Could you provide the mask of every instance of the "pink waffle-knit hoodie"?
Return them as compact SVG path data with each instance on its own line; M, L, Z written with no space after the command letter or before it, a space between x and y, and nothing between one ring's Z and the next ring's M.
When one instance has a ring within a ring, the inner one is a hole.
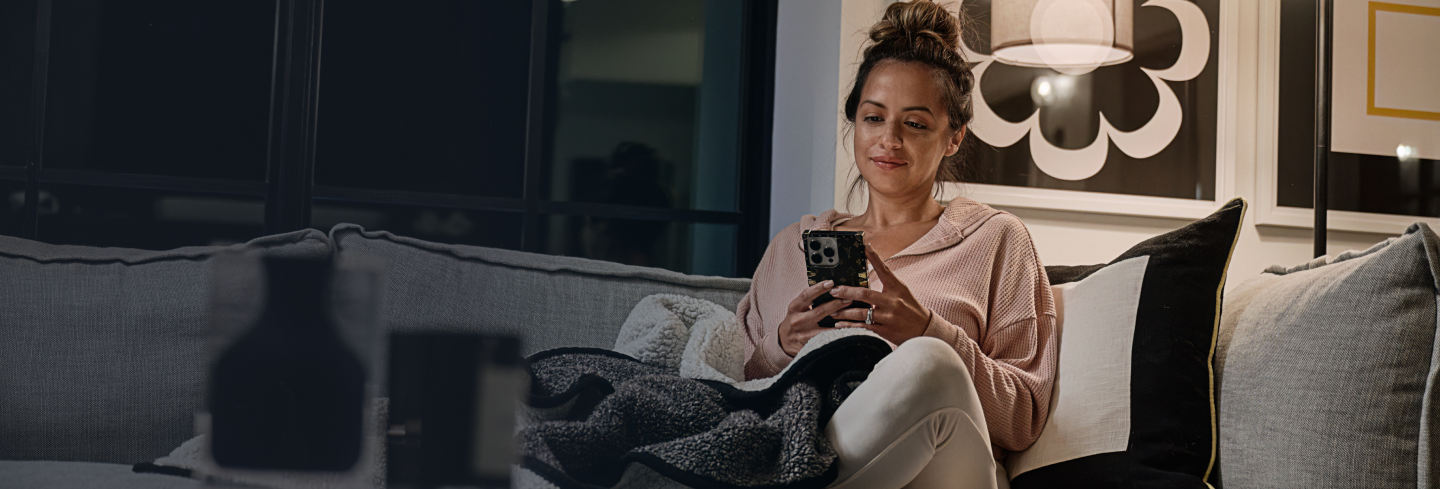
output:
M1057 363L1056 310L1049 283L1025 225L1017 217L969 199L957 198L947 206L937 224L916 242L886 260L886 264L933 314L924 335L939 338L952 345L972 374L998 459L1006 452L1025 449L1035 441L1046 422ZM751 288L738 305L737 315L748 333L746 378L761 378L776 375L793 359L779 346L778 328L785 315L787 304L808 286L804 258L799 245L802 230L826 230L851 216L831 209L818 216L807 215L778 233L770 244L756 272ZM883 291L879 278L871 274L870 288Z

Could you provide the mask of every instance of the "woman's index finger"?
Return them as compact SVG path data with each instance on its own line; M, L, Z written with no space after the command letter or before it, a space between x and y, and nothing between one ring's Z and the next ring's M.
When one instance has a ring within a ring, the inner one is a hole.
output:
M890 270L884 262L869 244L865 244L865 252L868 260L874 270L881 275L883 280L891 276Z
M866 254L875 272L879 277L886 290L897 289L905 289L906 287L893 273L888 266L871 247L867 244L865 248Z

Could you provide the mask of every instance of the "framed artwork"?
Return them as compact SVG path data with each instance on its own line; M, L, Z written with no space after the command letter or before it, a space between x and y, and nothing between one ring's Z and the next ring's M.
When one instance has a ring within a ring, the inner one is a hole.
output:
M1234 82L1228 67L1235 56L1236 22L1217 0L965 0L962 4L973 26L963 48L978 80L972 96L975 117L966 150L970 167L964 183L946 183L941 200L963 195L990 204L1114 214L1186 218L1205 217L1233 193L1225 174L1233 165L1233 137L1225 137L1234 121Z
M1440 60L1433 48L1440 45L1440 0L1335 0L1333 29L1331 142L1329 160L1327 228L1334 230L1399 234L1412 222L1423 221L1440 227L1440 91L1434 88L1440 81ZM1313 228L1315 39L1316 2L1300 0L1266 0L1261 3L1260 79L1272 81L1259 87L1259 160L1256 165L1257 221L1261 225Z

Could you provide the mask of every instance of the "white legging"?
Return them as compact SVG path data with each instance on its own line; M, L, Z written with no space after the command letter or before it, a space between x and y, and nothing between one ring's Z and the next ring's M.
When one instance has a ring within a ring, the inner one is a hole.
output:
M954 350L940 339L920 337L906 341L877 365L868 378L837 410L827 426L827 435L839 456L839 477L831 488L1009 489L1002 466L994 460L985 420L970 373Z

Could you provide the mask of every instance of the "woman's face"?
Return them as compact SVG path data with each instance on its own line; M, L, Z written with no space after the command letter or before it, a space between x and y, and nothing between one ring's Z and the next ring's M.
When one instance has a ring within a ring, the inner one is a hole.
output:
M853 150L858 168L872 190L888 196L900 196L931 193L942 157L956 153L965 131L951 131L940 89L932 75L932 68L917 63L895 62L882 62L872 69L863 89L856 111Z

